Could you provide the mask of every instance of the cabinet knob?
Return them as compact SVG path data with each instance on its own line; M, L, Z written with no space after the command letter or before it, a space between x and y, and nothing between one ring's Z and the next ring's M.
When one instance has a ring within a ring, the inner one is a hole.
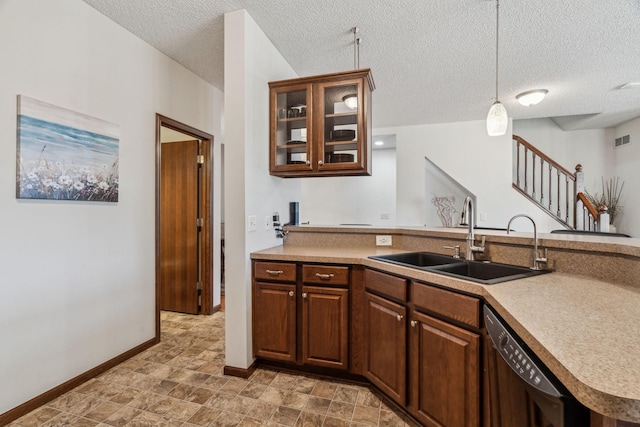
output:
M271 270L267 269L266 272L271 275L278 275L283 274L283 271L281 270Z
M307 298L307 293L302 293L302 298Z
M325 163L321 160L319 160L318 163L319 166L321 166Z
M334 277L334 274L329 274L315 273L315 276L321 279L328 280L326 279L330 279Z
M309 165L312 163L308 160L307 159L305 163L307 164L305 165Z
M294 291L289 291L289 296L292 297L294 296Z
M396 316L396 317L398 321L402 321L403 320L403 316L399 314Z
M417 321L413 320L411 322L410 321L411 327L415 327L417 325Z

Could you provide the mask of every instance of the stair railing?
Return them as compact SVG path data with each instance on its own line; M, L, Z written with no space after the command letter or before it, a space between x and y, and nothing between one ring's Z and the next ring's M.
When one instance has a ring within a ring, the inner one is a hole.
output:
M576 196L576 222L575 229L580 230L595 231L599 231L600 212L596 209L583 192L578 192Z
M514 172L513 187L568 229L573 229L575 225L576 211L576 195L581 190L576 187L576 173L571 172L559 164L544 153L519 136L513 134L514 148Z

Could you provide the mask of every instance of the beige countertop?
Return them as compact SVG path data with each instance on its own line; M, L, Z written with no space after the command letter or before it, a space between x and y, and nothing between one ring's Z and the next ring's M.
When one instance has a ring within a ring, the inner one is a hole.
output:
M369 259L370 255L379 255L409 251L405 249L381 247L339 247L292 245L287 244L252 253L252 259L357 264L481 296L498 312L579 401L594 411L609 417L640 423L640 287L621 285L584 276L556 272L493 285L486 285ZM607 253L638 254L637 238L621 244L619 239L595 239ZM576 244L584 250L594 250L593 241L586 241L580 236L575 240L553 236L557 245ZM640 274L640 261L634 269Z

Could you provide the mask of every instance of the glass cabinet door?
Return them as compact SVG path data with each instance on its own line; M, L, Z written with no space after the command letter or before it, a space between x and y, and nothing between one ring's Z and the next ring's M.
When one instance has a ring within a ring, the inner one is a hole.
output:
M322 135L320 139L321 145L319 162L320 168L333 168L352 167L360 162L361 151L359 147L360 133L359 120L361 107L358 102L362 100L360 85L356 80L345 84L321 85L321 92L322 106L324 117Z
M275 117L275 130L272 126L273 137L276 142L275 149L271 154L272 158L272 166L288 169L310 169L311 161L311 153L308 147L307 141L311 141L311 112L309 99L311 95L311 89L304 85L298 88L290 88L285 92L275 92L272 96L272 113Z

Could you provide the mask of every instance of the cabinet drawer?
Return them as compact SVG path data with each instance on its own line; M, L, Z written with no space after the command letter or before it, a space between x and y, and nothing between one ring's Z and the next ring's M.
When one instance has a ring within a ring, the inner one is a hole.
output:
M254 269L254 275L255 279L283 282L296 282L296 263L264 262L255 262Z
M367 269L365 272L365 288L400 301L406 302L407 298L407 286L408 280L376 271Z
M413 282L411 288L411 298L415 306L463 323L476 328L480 328L480 299L456 293L424 284Z
M333 266L303 265L302 273L303 275L303 282L308 283L328 285L349 285L349 267Z

